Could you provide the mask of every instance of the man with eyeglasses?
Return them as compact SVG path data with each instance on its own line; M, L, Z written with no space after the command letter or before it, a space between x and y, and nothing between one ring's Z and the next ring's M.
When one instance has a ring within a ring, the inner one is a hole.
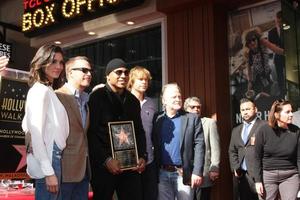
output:
M67 111L69 121L69 135L66 142L66 147L63 152L61 162L62 160L62 182L61 187L62 199L67 200L87 200L88 198L90 171L90 166L88 154L87 133L89 122L89 112L87 103L88 99L88 94L84 91L90 84L92 76L91 71L92 71L90 63L87 57L79 56L69 59L66 63L66 73L67 83L55 92Z
M91 182L95 200L111 200L114 192L116 192L118 199L138 200L142 199L141 173L145 169L145 165L147 157L145 148L146 146L145 136L140 115L140 103L136 97L129 92L126 88L129 77L128 78L129 72L124 61L118 58L116 58L108 62L105 73L106 75L106 83L104 87L95 89L90 95L89 104L91 113L90 117L91 121L88 133L89 149L91 160L92 177ZM118 160L113 158L109 133L108 122L120 122L122 121L133 121L137 147L139 160L136 167L132 170L122 170Z
M234 186L238 187L233 189L237 199L244 200L256 200L261 198L257 193L255 188L254 177L254 169L255 145L256 135L259 134L258 129L266 124L268 122L261 120L259 120L256 115L257 113L257 108L254 102L249 99L244 98L240 100L240 110L243 123L233 128L228 153L229 151L229 156L231 169L233 173L233 178Z
M201 120L203 128L205 143L205 159L203 177L203 183L196 189L195 200L209 200L211 195L211 188L215 180L219 178L220 151L220 142L217 127L216 121L212 119L206 117L202 117ZM184 110L188 112L197 114L200 118L201 114L201 103L199 97L190 97L185 100L184 105Z

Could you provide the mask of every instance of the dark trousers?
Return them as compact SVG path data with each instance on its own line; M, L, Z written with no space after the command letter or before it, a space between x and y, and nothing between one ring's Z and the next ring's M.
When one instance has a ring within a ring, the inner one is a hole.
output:
M239 182L238 178L233 175L233 200L239 200L239 190L238 185L239 187Z
M210 200L211 188L211 187L200 188L200 187L196 189L195 192L194 200Z
M93 200L111 200L115 191L118 197L118 200L142 200L142 192L141 175L134 171L124 171L122 174L116 175L111 174L106 168L103 167L92 170L92 175L91 184L93 191Z
M154 161L147 165L146 166L145 170L142 174L142 178L143 196L143 200L156 200L158 195L158 185L157 174L157 170L155 162Z
M238 191L240 199L241 200L258 200L259 198L257 192L256 194L255 184L253 178L249 176L249 174L245 171L243 171L238 179Z

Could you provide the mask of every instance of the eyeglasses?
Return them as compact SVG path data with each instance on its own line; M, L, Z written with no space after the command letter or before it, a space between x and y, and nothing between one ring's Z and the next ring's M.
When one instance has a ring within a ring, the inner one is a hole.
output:
M196 109L194 108L200 109L202 107L200 106L195 106L192 105L188 106L192 109Z
M70 70L74 70L84 72L82 73L87 74L88 72L92 73L94 71L92 69L84 68L73 68Z
M117 75L120 76L124 73L125 76L128 76L129 75L129 71L127 70L114 70L116 71L112 71Z

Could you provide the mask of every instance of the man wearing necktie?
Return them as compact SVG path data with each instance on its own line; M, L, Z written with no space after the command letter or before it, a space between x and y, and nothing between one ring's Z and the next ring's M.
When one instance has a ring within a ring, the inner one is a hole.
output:
M229 149L229 155L230 163L233 174L233 180L237 187L238 188L234 188L234 191L238 191L236 195L236 199L245 200L255 200L259 199L255 189L255 185L253 179L253 167L252 165L254 157L254 153L255 140L256 134L260 134L257 131L259 127L267 122L260 120L256 117L257 112L257 108L253 101L244 98L240 100L240 109L241 115L243 119L243 123L233 129Z
M62 199L67 200L88 200L88 194L90 174L90 167L88 153L87 134L87 130L89 126L89 112L87 103L88 101L88 94L84 90L89 86L92 77L91 74L92 70L88 58L82 56L78 56L69 59L66 63L66 71L67 83L55 92L67 111L69 121L69 135L66 143L66 147L63 152L62 157L62 182L61 187Z

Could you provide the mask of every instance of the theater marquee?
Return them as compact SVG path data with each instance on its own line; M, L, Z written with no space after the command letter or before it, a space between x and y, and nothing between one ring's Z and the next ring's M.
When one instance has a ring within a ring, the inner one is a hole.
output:
M116 12L136 6L142 4L145 0L23 0L24 13L23 16L22 30L26 36L35 36L41 34L58 27L72 23L85 21L89 20Z

